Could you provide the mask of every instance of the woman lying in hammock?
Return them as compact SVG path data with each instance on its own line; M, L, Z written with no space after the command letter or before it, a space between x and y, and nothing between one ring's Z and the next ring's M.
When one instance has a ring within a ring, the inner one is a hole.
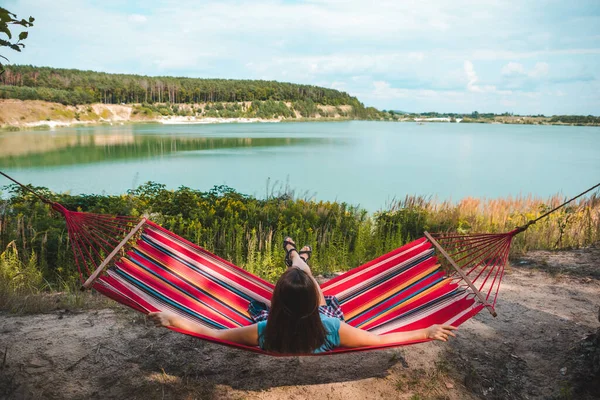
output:
M307 245L298 252L292 239L288 237L284 243L288 268L282 275L275 286L271 301L271 308L268 312L262 303L254 302L250 304L250 311L258 323L244 327L220 330L212 329L190 321L168 312L148 313L149 318L158 326L171 326L203 335L244 345L257 346L267 351L289 354L310 353L319 353L339 347L360 347L410 341L431 339L447 341L449 336L455 336L456 327L447 325L433 325L429 328L405 332L392 333L380 336L370 332L353 327L343 322L343 315L335 298L326 299L306 262L310 256L311 250Z

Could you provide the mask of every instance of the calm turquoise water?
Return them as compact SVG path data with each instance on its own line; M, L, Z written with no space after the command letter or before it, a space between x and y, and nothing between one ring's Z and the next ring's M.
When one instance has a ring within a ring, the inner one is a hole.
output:
M243 193L263 197L269 192L292 188L297 196L343 201L364 207L371 211L386 207L393 199L415 194L455 200L465 197L502 197L529 194L548 196L556 193L575 194L600 181L600 128L589 127L530 126L475 124L424 124L352 121L354 122L196 125L132 125L58 129L54 131L0 133L0 169L26 183L72 193L122 193L149 180L166 184L171 189L182 185L206 191L215 185L228 185Z

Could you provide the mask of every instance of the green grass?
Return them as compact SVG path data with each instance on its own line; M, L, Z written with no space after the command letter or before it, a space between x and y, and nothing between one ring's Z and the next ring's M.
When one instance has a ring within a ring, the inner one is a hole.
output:
M50 118L53 120L62 119L71 120L75 118L75 112L71 110L65 109L53 109L51 113Z
M9 244L4 252L0 253L0 310L5 310L13 313L24 314L44 312L60 309L73 309L92 308L100 306L106 307L110 305L109 300L92 292L82 292L78 289L79 285L75 283L57 282L51 283L45 280L39 267L35 253L25 262L21 261L14 241Z

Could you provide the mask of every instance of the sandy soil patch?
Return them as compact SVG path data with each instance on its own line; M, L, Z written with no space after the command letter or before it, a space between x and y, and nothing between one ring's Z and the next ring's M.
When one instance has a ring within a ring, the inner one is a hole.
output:
M118 123L140 119L132 117L132 105L121 105L101 104L70 106L66 106L62 104L35 100L24 101L18 100L0 100L0 125L17 126L31 128L42 126L47 126L52 129L58 127L85 124L93 124L107 122L113 122Z
M528 256L529 264L523 266L518 259L505 277L497 306L498 318L493 318L484 311L461 327L458 339L448 343L430 343L394 349L325 357L296 357L274 358L227 348L149 326L142 315L121 307L86 311L58 310L50 313L25 316L0 314L0 398L116 398L149 399L177 398L276 399L284 398L365 399L395 398L404 399L517 399L594 398L591 394L581 394L572 378L571 360L579 355L573 353L581 341L600 326L597 317L600 300L600 282L586 272L573 276L544 272L542 261ZM593 249L582 250L590 264L580 265L580 271L586 271L600 261ZM567 252L551 254L546 264L554 262L552 256L567 257Z
M95 113L103 120L114 122L130 121L132 116L132 105L99 104L93 104L91 106Z
M523 257L517 261L517 265L532 270L539 269L544 270L553 275L560 275L562 274L574 276L579 276L600 279L600 244L597 244L589 248L566 251L546 251L542 250L530 251Z

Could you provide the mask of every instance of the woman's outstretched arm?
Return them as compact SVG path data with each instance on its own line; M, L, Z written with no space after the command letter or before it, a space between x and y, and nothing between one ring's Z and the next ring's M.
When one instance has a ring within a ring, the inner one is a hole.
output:
M219 330L209 328L200 324L195 323L172 313L163 311L164 312L152 312L147 315L150 320L158 327L167 327L172 326L187 331L222 340L233 342L244 345L253 346L258 346L258 329L256 324L243 327Z
M423 340L434 340L447 341L449 336L455 337L456 336L452 331L456 330L456 327L448 325L433 325L428 328L411 331L386 334L381 336L367 331L356 328L342 322L339 330L340 342L340 346L345 347L359 347L395 343Z

